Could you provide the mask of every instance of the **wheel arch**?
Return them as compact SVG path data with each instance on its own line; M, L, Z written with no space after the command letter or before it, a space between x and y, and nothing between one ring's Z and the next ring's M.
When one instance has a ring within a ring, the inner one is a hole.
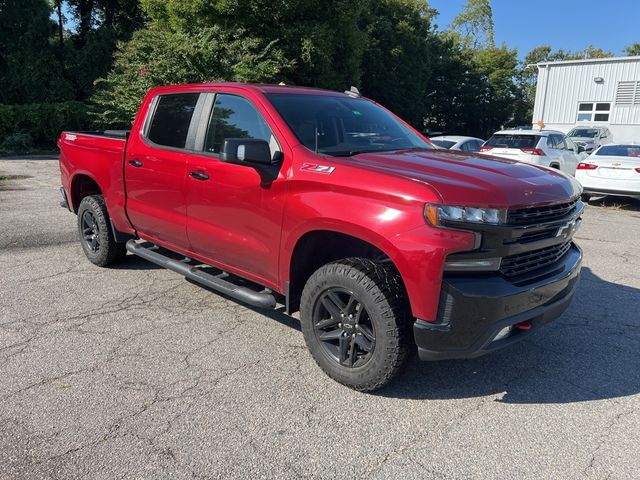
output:
M286 264L288 279L286 283L287 297L287 310L291 313L299 310L301 293L309 277L320 267L333 261L353 257L360 257L391 264L395 270L400 272L393 260L396 252L391 250L389 244L383 246L383 241L372 232L368 235L358 235L328 228L319 228L317 229L309 230L300 235L291 250L291 255Z
M81 172L74 175L70 183L70 201L73 212L77 214L79 205L84 197L91 195L102 195L103 191L98 182L90 175L84 172Z

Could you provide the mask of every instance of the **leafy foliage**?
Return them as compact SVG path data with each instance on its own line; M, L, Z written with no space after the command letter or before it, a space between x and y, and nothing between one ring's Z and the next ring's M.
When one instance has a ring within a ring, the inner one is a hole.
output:
M636 43L630 45L625 48L625 54L628 56L640 56L640 42L636 42Z
M492 9L489 0L468 0L460 14L454 18L450 26L450 30L458 35L462 44L467 48L476 49L491 48L495 46L495 41L493 15Z
M39 147L52 148L61 131L66 130L83 129L88 123L87 107L83 102L70 101L55 103L34 103L23 105L0 105L0 144L10 139L10 143L16 143L15 135L20 134L28 135L33 143ZM27 137L20 137L22 142Z
M121 49L117 54L114 68L105 79L97 82L97 92L93 98L96 123L103 126L128 127L133 119L141 101L149 88L160 85L218 81L222 80L256 82L273 79L291 66L291 62L286 60L276 43L249 37L241 30L231 33L217 26L202 28L193 33L173 31L153 25L135 33L131 41L120 45Z

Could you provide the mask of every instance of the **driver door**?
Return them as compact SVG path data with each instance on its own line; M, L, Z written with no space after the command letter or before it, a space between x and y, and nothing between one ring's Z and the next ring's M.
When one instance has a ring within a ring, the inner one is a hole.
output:
M272 156L281 151L280 144L261 110L246 97L230 93L212 93L205 107L204 122L201 126L203 133L202 145L199 152L190 155L187 168L187 233L192 251L217 266L268 285L277 285L278 256L285 196L285 182L281 171L275 180L264 183L258 170L248 165L233 164L222 161L220 153L226 138L255 138L265 140L270 143Z

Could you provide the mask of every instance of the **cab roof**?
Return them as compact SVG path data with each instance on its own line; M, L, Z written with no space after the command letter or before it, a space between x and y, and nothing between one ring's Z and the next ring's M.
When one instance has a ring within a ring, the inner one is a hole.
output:
M233 82L220 82L218 83L196 83L156 87L150 90L154 93L187 91L199 88L217 88L232 87L247 90L257 91L264 94L289 94L312 95L334 96L349 97L344 93L312 87L308 87L288 85L280 85Z

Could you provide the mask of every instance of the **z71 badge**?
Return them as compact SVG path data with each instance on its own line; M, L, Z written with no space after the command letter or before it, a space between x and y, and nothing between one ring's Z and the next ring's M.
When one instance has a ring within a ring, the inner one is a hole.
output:
M300 170L310 172L323 174L330 175L335 169L335 167L331 166L322 165L306 163L301 166Z

